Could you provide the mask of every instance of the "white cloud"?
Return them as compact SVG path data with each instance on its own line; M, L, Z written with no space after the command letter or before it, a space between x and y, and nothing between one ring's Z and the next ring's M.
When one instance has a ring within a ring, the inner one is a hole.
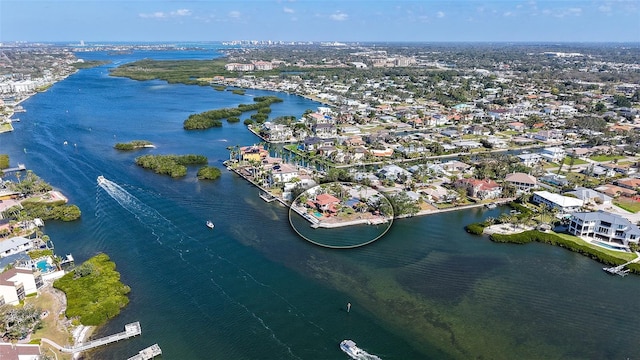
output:
M232 18L236 19L240 18L241 14L239 11L237 11L233 10L235 11L230 11L228 14L229 17Z
M284 7L283 11L286 13L293 14L295 12L292 8Z
M168 12L168 13L164 12L142 13L139 14L139 17L144 18L149 18L162 19L174 17L181 17L190 16L192 15L192 11L188 9L179 9L177 10Z
M514 13L510 11L508 11L504 13L503 12L503 16L507 17L514 16Z
M598 7L598 9L600 12L609 13L613 10L612 9L610 5L602 5Z
M578 16L582 14L582 9L580 8L569 8L567 13Z
M330 14L330 18L335 21L344 21L348 19L348 14L347 14L339 11L335 13L331 15Z
M153 13L143 13L139 14L139 17L146 18L165 18L167 17L165 13L161 12L155 12Z
M173 16L189 16L192 14L191 10L187 9L179 9L170 13Z
M442 18L445 17L445 13L441 11L438 11L436 14L436 15L438 18Z

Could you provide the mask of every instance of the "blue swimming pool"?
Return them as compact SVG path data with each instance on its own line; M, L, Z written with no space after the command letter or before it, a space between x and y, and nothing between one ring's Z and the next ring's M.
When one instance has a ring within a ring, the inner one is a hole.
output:
M599 246L607 248L613 250L626 252L627 250L625 247L612 245L604 242L598 241L593 241L594 244Z
M44 260L41 260L36 263L37 268L43 273L45 273L53 271L54 268L48 264L47 260L46 259L42 259Z

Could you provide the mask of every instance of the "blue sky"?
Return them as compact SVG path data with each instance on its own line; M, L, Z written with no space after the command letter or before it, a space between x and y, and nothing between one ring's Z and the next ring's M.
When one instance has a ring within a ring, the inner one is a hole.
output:
M143 0L124 1L114 0L0 0L0 41L71 41L75 42L128 41L206 41L239 40L328 41L417 41L421 42L460 41L629 42L640 42L640 0L524 0L520 1L496 0L415 0L411 1L369 0L322 1L318 0L197 0L193 1Z

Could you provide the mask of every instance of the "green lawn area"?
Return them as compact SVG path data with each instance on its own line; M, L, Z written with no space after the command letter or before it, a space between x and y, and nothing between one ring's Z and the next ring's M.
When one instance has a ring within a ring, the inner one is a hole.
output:
M622 197L619 198L613 201L613 204L633 213L636 213L640 211L640 202L635 200Z
M9 132L13 130L12 124L10 123L2 123L4 124L0 124L0 133L7 132Z
M577 158L576 157L573 161L573 165L580 165L587 164L588 162L584 160ZM569 159L565 162L570 163L571 159Z
M585 241L578 237L572 235L560 233L554 233L558 236L562 238L580 245L587 246L591 248L596 249L601 252L603 252L611 256L619 258L624 260L629 261L637 257L634 253L629 253L618 251L610 250L590 243Z
M624 156L618 155L595 155L590 157L590 159L594 161L603 162L617 160L624 158Z

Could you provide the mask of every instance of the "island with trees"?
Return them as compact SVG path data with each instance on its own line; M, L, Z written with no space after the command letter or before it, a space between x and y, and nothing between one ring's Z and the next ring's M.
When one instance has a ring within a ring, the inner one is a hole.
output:
M116 143L114 146L115 149L123 151L128 151L135 150L143 148L154 148L155 146L152 142L145 140L134 140L127 143Z
M135 159L136 164L144 168L153 170L155 173L169 175L174 178L186 176L188 165L202 165L207 164L208 160L206 156L190 154L188 155L146 155L140 156Z
M201 130L213 127L221 127L222 125L221 119L236 117L239 117L242 113L251 111L258 110L259 117L264 122L268 116L270 104L282 102L283 100L274 96L263 96L259 97L254 97L254 104L241 104L234 108L226 108L211 110L196 114L192 114L184 121L183 128L186 130Z

